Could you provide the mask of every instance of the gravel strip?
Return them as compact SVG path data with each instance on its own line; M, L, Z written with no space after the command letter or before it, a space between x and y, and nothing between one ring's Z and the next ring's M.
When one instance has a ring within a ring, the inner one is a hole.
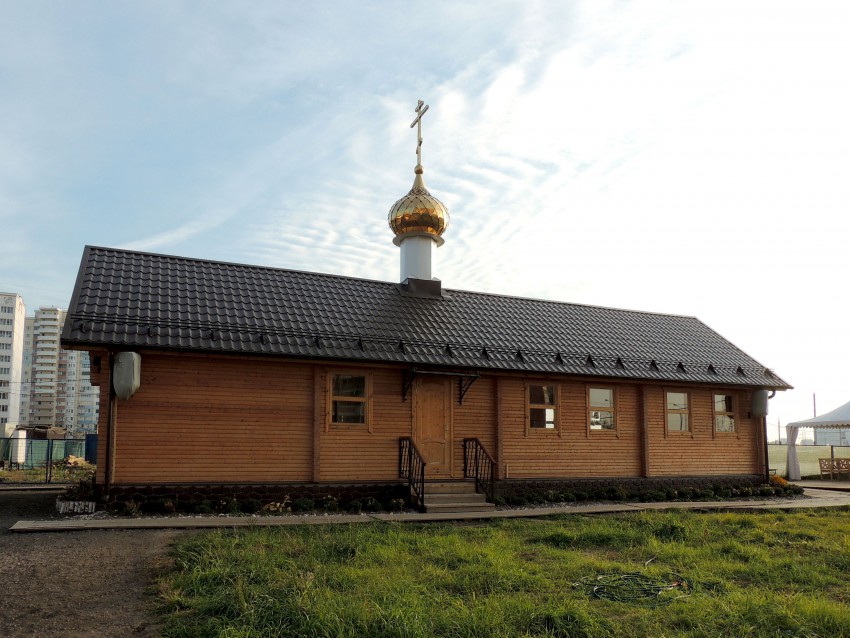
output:
M160 635L159 627L151 609L152 599L144 594L158 572L168 566L167 549L183 532L171 530L134 530L23 534L10 534L8 528L20 519L39 519L62 518L55 513L55 499L60 490L25 491L2 488L0 492L0 603L0 634L5 638L43 637L98 638L109 636L130 636L155 637Z

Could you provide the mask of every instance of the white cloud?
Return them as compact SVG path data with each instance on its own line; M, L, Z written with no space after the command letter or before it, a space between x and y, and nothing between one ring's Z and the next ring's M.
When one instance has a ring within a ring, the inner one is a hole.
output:
M816 386L827 397L843 392L841 362L850 355L839 316L808 307L846 287L843 257L848 234L850 95L842 82L850 52L846 36L847 10L843 3L746 2L741 3L575 2L430 3L412 7L379 2L282 8L278 3L222 4L200 13L190 4L168 2L112 10L102 26L64 25L58 9L5 48L0 37L0 58L25 55L12 89L20 104L0 104L5 144L0 153L0 214L19 220L20 247L36 254L49 246L23 218L29 211L79 221L65 269L74 272L82 243L108 243L208 257L395 280L399 259L384 219L389 208L411 185L416 135L408 127L417 98L428 100L423 155L428 186L453 212L437 271L446 286L696 315L805 389ZM779 399L783 413L801 409L801 401Z

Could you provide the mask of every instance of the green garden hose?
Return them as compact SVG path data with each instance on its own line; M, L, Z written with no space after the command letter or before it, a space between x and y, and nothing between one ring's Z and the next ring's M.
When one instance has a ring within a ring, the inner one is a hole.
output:
M652 607L663 606L681 598L687 597L692 591L692 584L678 574L671 574L654 579L640 573L635 572L622 574L608 574L586 577L572 585L577 588L585 589L593 596L601 599L642 605Z

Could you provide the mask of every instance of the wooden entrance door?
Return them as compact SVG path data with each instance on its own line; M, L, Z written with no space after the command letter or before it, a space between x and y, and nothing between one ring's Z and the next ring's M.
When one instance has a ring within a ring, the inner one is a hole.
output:
M452 473L452 418L451 383L448 378L436 376L421 376L416 379L414 391L414 438L418 447L425 459L427 478L449 478Z

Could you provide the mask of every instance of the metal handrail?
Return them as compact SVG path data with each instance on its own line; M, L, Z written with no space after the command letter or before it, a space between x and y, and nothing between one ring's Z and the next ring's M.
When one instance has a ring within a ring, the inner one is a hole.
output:
M425 512L425 468L426 464L422 455L411 437L401 437L400 441L399 474L400 478L406 478L410 489L411 495L415 496L417 508L420 512Z
M464 477L475 479L476 491L483 491L491 503L495 500L495 485L496 463L492 456L488 453L478 438L468 438L463 440L464 456Z

